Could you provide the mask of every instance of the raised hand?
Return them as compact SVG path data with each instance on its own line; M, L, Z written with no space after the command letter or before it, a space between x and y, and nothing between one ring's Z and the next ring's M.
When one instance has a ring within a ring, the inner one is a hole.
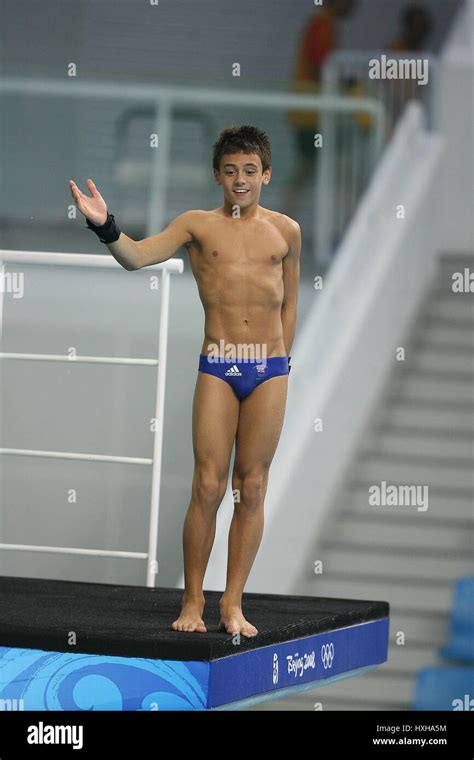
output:
M106 224L107 216L107 207L103 198L97 189L92 179L88 179L85 184L91 193L89 197L80 190L73 180L69 181L71 193L77 207L85 217L89 219L93 224L98 225Z

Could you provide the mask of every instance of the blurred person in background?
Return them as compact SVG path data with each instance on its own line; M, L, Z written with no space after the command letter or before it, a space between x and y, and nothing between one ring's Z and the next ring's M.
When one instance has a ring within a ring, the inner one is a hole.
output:
M433 25L432 15L424 5L413 3L401 9L400 18L400 30L398 36L389 43L389 50L395 53L415 53L426 50L426 41L432 31ZM409 101L415 99L421 101L427 93L426 86L418 84L417 80L401 80L391 79L384 82L389 91L388 99L391 104L390 115L391 121L390 128L393 129Z
M293 89L300 94L319 94L321 90L321 76L324 63L331 53L338 48L338 42L340 21L351 14L356 6L358 0L326 0L324 7L314 13L304 29L298 50ZM294 173L290 181L287 198L285 204L290 215L293 213L301 195L314 173L316 152L314 140L319 121L317 112L299 111L290 111L289 121L294 130L296 154L296 163Z
M402 52L405 51L419 51L425 49L425 42L431 32L433 25L431 13L423 5L417 4L412 4L402 9L400 16L400 34L389 46L390 50Z

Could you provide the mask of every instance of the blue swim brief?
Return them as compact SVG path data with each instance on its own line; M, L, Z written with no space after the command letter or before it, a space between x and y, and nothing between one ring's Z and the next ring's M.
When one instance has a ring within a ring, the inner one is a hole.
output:
M246 398L260 384L271 378L289 374L290 369L289 356L268 357L264 361L252 359L235 360L224 358L217 362L215 357L210 357L204 354L200 354L199 365L199 371L213 375L227 382L231 387L239 400Z

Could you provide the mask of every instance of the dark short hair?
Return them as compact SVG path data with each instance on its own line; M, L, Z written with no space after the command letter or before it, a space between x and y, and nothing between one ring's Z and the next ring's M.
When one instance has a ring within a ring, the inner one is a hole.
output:
M233 126L223 129L212 147L213 151L213 168L218 171L220 167L220 162L223 155L240 152L248 154L255 153L261 158L263 172L271 167L271 148L268 136L261 130L256 127L248 125L241 126Z

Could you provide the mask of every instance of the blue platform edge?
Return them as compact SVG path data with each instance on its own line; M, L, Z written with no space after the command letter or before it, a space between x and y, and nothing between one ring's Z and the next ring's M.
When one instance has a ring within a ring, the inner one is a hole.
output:
M0 647L0 710L105 710L132 711L221 709L227 707L250 704L322 685L369 670L387 660L389 625L389 617L255 649L207 662L150 659Z

